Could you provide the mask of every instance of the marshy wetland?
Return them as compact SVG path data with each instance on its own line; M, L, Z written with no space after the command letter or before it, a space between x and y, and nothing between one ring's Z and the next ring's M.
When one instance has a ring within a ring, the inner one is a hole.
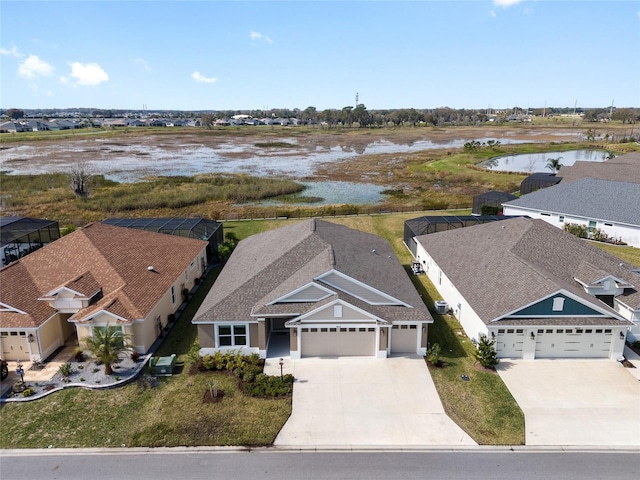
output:
M360 213L372 211L417 210L470 207L473 195L489 190L515 191L527 173L492 172L479 166L485 159L525 153L566 152L583 148L598 148L614 151L637 148L635 144L592 145L586 142L585 129L572 126L544 127L513 125L474 127L415 127L379 129L344 129L247 127L215 129L133 129L38 137L2 136L0 150L3 213L52 218L79 225L111 216L203 216L216 219ZM69 187L68 174L79 163L92 177L88 199L76 199ZM471 140L485 145L471 152L463 147Z

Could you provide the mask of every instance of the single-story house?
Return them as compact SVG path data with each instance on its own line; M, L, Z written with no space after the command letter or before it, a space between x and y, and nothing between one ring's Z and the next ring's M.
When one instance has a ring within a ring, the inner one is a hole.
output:
M434 321L389 243L377 236L325 221L311 219L249 237L239 243L192 321L197 326L202 356L218 351L239 350L245 353L257 353L264 358L272 347L278 346L277 356L287 355L294 359L322 356L360 356L384 358L391 354L424 354L427 346L427 326Z
M415 241L416 237L433 233L472 226L489 222L500 221L511 217L506 217L502 215L461 215L459 216L424 216L406 220L404 224L404 234L403 239L405 244L415 258L417 254L417 245Z
M529 194L503 204L504 215L523 215L544 220L550 224L563 229L567 223L583 225L591 231L596 228L611 238L618 239L631 246L640 247L640 183L626 182L588 178L584 178L573 182L564 183Z
M130 335L130 342L137 352L144 353L149 349L183 301L182 290L192 288L196 279L202 276L207 261L206 252L207 242L95 223L75 231L0 269L0 351L4 360L44 360L67 342L77 342L108 324L120 327L124 334Z
M456 230L436 233L416 238L418 246L416 258L470 338L475 342L483 335L495 340L498 358L622 358L627 331L631 328L640 334L640 276L636 267L623 264L620 260L583 240L539 220L520 217Z

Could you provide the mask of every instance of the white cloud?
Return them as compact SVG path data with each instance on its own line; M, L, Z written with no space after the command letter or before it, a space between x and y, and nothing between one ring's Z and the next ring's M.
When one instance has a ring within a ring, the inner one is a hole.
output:
M65 84L69 83L70 79L75 79L75 85L86 86L96 86L109 80L108 74L96 63L87 63L73 62L71 65L71 72L70 77L62 77L60 80Z
M261 40L265 42L270 44L273 43L273 42L270 37L259 32L254 31L250 31L250 39L253 40Z
M18 75L30 79L40 76L48 76L52 74L54 69L52 65L42 60L37 55L29 55L18 67Z
M205 83L215 83L217 80L217 78L211 77L206 77L199 72L198 71L194 71L191 75L191 76L196 82Z
M640 9L637 13L637 15L640 19Z
M151 71L152 70L150 65L149 64L145 59L138 57L134 58L133 57L132 61L142 66L143 69L147 71Z
M519 3L523 2L525 0L494 0L494 4L501 7L506 8Z
M7 49L0 47L0 55L5 56L11 56L20 58L24 57L24 54L20 53L15 45L14 45L9 49Z
M495 18L496 16L496 14L494 10L491 10L490 13L491 17Z

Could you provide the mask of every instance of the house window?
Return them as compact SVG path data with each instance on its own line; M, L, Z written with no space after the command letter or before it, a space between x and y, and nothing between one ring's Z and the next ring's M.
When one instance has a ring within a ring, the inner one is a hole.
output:
M341 318L342 316L342 305L334 305L334 317L337 318Z
M564 331L563 329L558 329L557 328L556 333L558 333L562 334Z
M172 286L171 289L171 294L172 304L174 304L176 303L175 286Z
M247 346L247 329L246 325L218 325L218 347L231 346Z
M557 297L553 299L553 303L552 310L555 311L563 311L564 304L564 300L566 300L562 297Z
M597 225L597 222L595 221L589 221L588 226L588 230L591 234L594 231Z
M604 332L606 334L611 334L612 332L612 330L610 329L605 329Z
M541 216L548 216L548 217L552 215L549 213L541 212Z
M592 333L593 330L591 329L587 329L586 328L585 333Z
M571 329L566 329L566 333L568 334L572 334L573 332L573 330Z
M329 332L337 332L337 329L335 328L329 328Z
M116 345L120 347L124 345L124 333L121 326L109 326L113 333L120 333L120 341L116 342ZM105 332L107 327L105 326L94 326L93 329L95 331L97 330L103 333Z
M576 333L578 334L582 334L583 333L583 329L576 329Z
M537 332L537 334L543 334L543 329L538 329Z
M546 333L553 333L553 330L552 329L548 329L547 328Z
M326 328L321 328L320 331L322 332L326 332L329 330Z
M564 215L560 215L558 218L559 223L564 223L564 219L565 219Z
M612 227L614 225L611 223L604 223L604 226L608 227Z

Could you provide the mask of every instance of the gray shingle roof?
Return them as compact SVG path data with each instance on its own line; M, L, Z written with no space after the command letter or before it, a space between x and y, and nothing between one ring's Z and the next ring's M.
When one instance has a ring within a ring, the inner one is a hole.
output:
M518 199L503 203L507 205L554 213L573 215L595 220L603 220L640 226L640 183L623 182L588 178L584 178L570 183L563 183L525 195Z
M604 162L595 162L579 161L570 166L566 166L562 168L558 175L562 178L562 183L569 183L586 177L627 182L640 183L640 152L635 152L613 158Z
M300 304L278 307L267 304L296 289L313 282L316 277L331 270L336 270L412 306L395 308L369 305L319 282L322 286L336 292L331 298L311 304L317 306L338 298L342 298L359 307L388 320L421 320L432 321L430 314L411 282L388 242L377 236L325 221L309 220L252 236L240 242L195 316L194 324L219 320L230 321L245 321L255 319L251 314L296 312L302 308ZM308 303L301 313L311 310Z
M565 290L614 314L613 310L587 293L574 279L577 273L585 271L584 267L586 263L596 270L602 270L637 287L640 282L640 278L631 272L632 265L621 265L619 259L543 221L520 217L503 221L422 236L417 238L457 289L466 299L474 310L486 323L539 300L560 290ZM640 298L633 290L626 298L634 303L635 308L640 308Z

